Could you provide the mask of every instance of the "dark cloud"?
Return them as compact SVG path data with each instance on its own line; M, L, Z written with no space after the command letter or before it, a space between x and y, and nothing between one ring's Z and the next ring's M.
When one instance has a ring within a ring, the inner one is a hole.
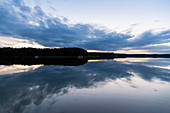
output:
M115 32L107 33L103 30L101 30L94 28L94 26L87 24L78 24L70 26L71 25L66 24L68 20L69 19L65 18L61 19L50 16L45 12L43 10L40 6L36 6L32 8L25 5L23 1L21 0L13 0L11 1L7 0L7 1L0 3L0 35L3 36L11 36L17 38L22 38L34 41L45 46L48 46L52 47L56 46L61 47L82 47L86 49L109 50L113 50L122 49L126 47L132 47L135 49L149 49L145 46L152 44L156 44L165 43L169 42L170 34L169 36L170 32L169 30L161 32L161 33L154 34L150 31L148 31L142 34L138 37L133 40L129 41L128 39L133 38L133 36L128 34L123 34ZM154 48L154 47L150 47L149 50L155 49Z
M160 33L156 34L151 33L153 32L148 31L142 34L140 34L142 35L138 37L140 38L138 38L133 41L133 45L134 47L138 47L139 45L139 47L148 45L153 44L157 44L166 43L170 41L167 39L170 39L170 30L168 31L164 31Z

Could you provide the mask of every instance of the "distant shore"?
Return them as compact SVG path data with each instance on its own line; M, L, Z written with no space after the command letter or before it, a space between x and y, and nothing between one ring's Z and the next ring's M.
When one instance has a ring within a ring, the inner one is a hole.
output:
M120 54L111 52L87 52L87 50L80 48L14 48L6 47L4 48L0 48L0 57L3 58L1 57L8 58L6 57L15 58L29 58L38 59L36 58L45 59L52 58L60 59L67 58L80 59L84 58L89 59L105 59L122 58L144 58L148 57L153 58L170 58L170 54Z

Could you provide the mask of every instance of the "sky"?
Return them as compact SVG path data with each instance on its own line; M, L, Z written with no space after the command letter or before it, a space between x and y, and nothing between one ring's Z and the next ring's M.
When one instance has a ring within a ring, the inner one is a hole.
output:
M126 52L130 53L131 51L135 51L139 53L169 53L170 47L170 16L169 12L170 10L169 3L170 5L170 0L103 0L85 0L83 1L77 0L13 0L0 0L0 47L8 46L17 47L29 46L34 47L81 47L86 49L91 50Z
M152 29L170 28L170 20L169 22L170 17L169 12L170 8L169 7L170 1L168 0L103 0L86 0L82 1L78 0L56 0L58 1L54 0L47 1L49 2L43 0L39 1L37 1L33 3L27 0L27 3L32 7L39 4L47 10L47 12L51 12L54 15L59 16L63 16L67 18L73 23L79 22L82 23L86 23L97 24L101 26L104 26L109 29L121 32L130 29L130 27L139 26L134 28L137 28L137 30L133 29L132 33L140 33L147 30Z

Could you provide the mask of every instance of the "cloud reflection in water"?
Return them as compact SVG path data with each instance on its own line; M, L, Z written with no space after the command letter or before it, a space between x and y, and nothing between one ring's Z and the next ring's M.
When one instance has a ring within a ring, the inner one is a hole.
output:
M28 72L15 73L11 75L0 76L0 98L0 108L1 112L5 113L9 112L20 113L30 113L39 112L43 113L47 112L52 113L55 111L59 112L99 112L155 112L153 113L165 112L169 110L170 101L170 75L169 77L170 70L168 69L158 68L163 67L170 65L168 63L169 59L156 59L145 62L132 62L128 61L122 62L113 61L95 62L91 62L86 64L82 66L75 67L63 66L42 66L37 69L28 71Z

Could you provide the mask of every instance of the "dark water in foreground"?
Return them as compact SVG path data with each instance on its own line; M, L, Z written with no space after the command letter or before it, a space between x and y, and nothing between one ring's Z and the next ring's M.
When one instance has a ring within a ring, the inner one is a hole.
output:
M90 62L84 65L78 66L19 66L0 66L0 113L170 113L170 59L133 59L129 60L121 59L121 61L110 61Z

